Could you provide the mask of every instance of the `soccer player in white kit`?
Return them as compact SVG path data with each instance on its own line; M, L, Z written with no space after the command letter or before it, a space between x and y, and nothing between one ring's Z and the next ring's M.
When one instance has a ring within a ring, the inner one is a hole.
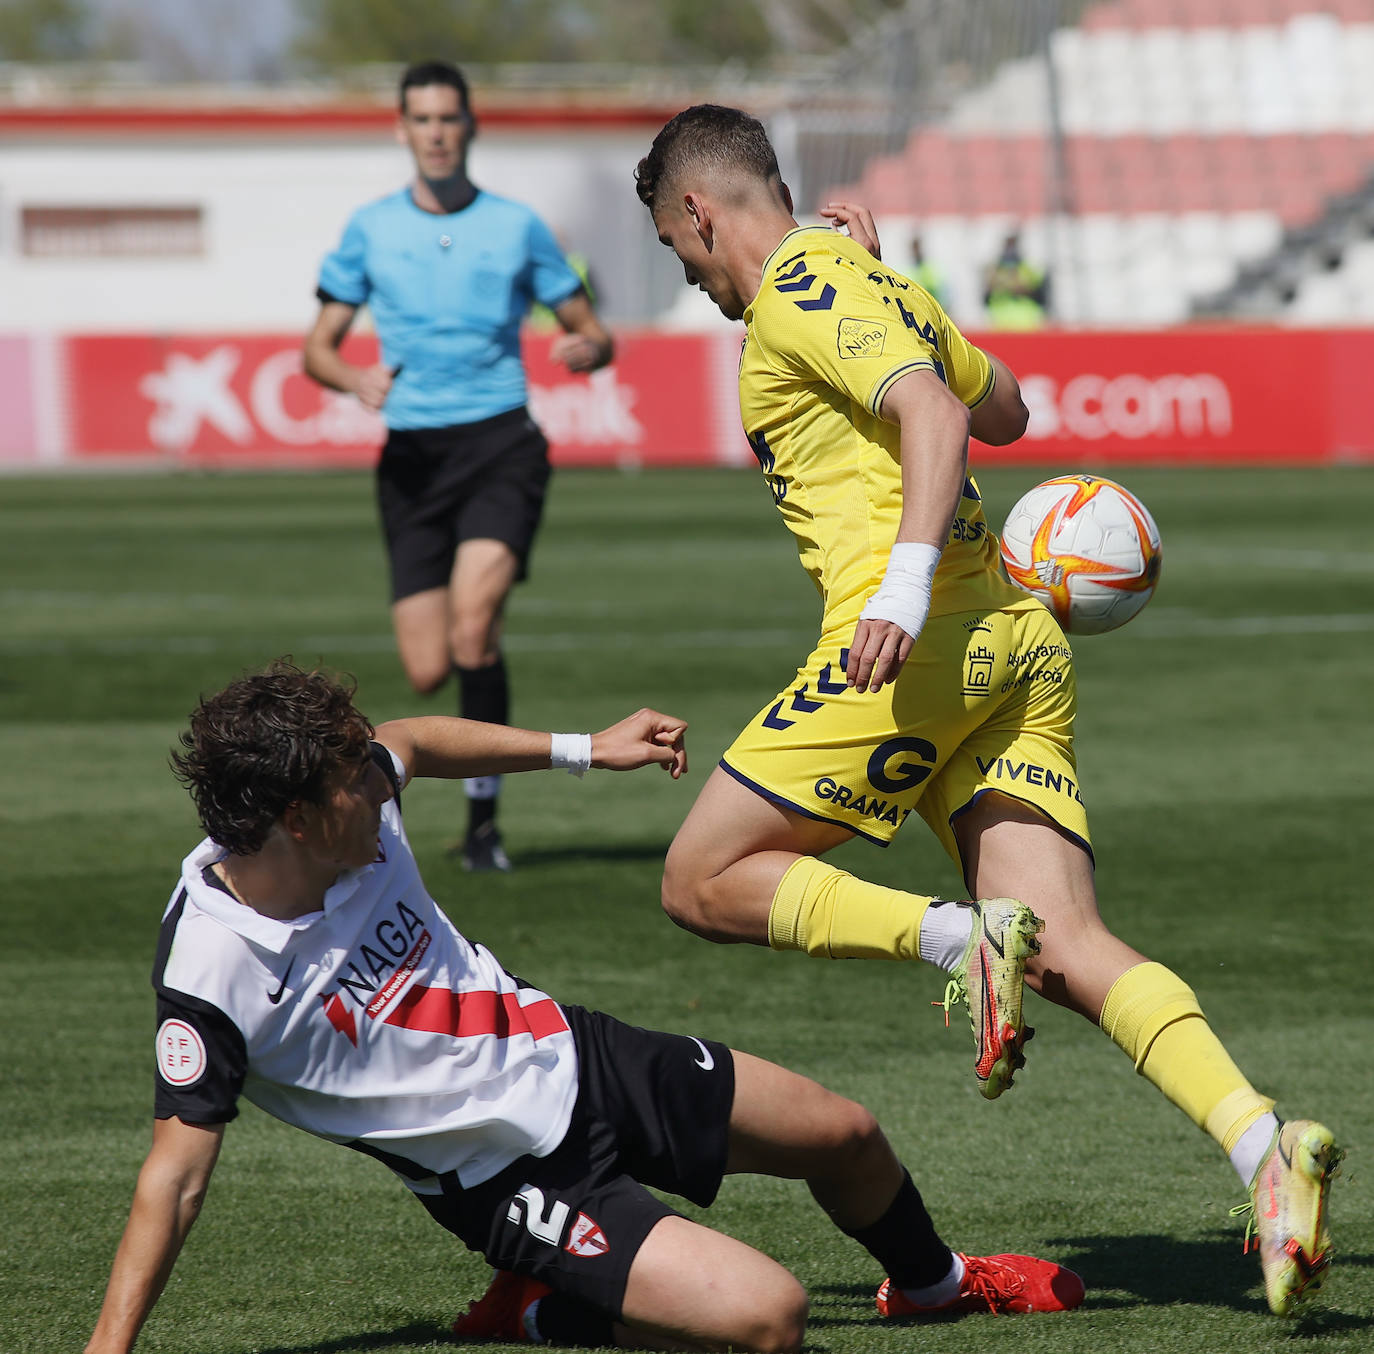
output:
M676 779L686 768L683 721L646 709L595 735L556 735L439 716L397 720L375 729L353 705L351 686L281 661L201 702L173 760L209 834L186 858L163 919L153 976L157 1005L155 1128L88 1354L129 1351L163 1287L202 1203L226 1127L243 1096L282 1121L375 1158L394 1172L437 1221L498 1268L492 1287L453 1327L463 1337L794 1351L803 1341L807 1296L791 1274L762 1253L684 1217L644 1188L653 1185L707 1206L732 1171L804 1178L826 1212L888 1271L877 1302L883 1315L1064 1310L1081 1302L1084 1284L1070 1270L1026 1256L956 1256L939 1237L912 1182L869 1112L807 1079L708 1039L646 1031L552 998L515 977L457 930L425 889L403 828L398 798L409 779L566 768L664 766Z

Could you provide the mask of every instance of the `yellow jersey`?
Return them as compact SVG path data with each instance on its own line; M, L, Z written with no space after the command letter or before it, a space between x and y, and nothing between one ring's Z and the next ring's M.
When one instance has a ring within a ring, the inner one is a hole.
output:
M738 378L743 428L785 523L796 539L802 564L824 598L824 630L852 625L884 574L901 515L902 495L899 428L878 416L883 399L896 380L915 370L930 369L971 409L990 393L995 375L985 353L967 341L927 291L880 263L858 244L827 228L801 227L788 233L764 265L762 286L743 316L747 329ZM976 483L968 478L933 584L931 615L1004 607L1028 600L1002 573L996 539L988 529Z

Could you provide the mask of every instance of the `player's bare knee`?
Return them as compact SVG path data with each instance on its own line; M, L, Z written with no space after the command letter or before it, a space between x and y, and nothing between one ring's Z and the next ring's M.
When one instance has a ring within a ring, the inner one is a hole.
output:
M666 865L661 890L661 902L664 911L675 924L706 940L718 943L738 943L742 936L730 924L732 919L728 903L713 886L712 879L686 869L674 869Z
M767 1293L754 1292L752 1305L753 1309L731 1342L734 1347L755 1351L759 1354L794 1354L803 1347L809 1304L804 1287L784 1269Z
M661 886L661 906L669 918L678 926L698 934L706 935L698 878L670 848L666 861Z
M861 1104L837 1096L832 1114L827 1154L848 1173L866 1174L891 1158L891 1147L875 1116Z
M451 665L446 662L429 662L405 661L403 664L407 678L414 691L420 695L432 695L443 687L451 675Z
M448 625L448 638L450 650L454 660L460 667L480 667L494 662L499 655L499 643L502 613L502 605L484 597L476 599L452 596Z
M848 1127L849 1143L848 1150L852 1156L866 1158L877 1156L886 1156L891 1150L885 1134L872 1112L856 1102L848 1102L849 1123Z
M491 636L489 627L483 624L466 627L454 626L450 632L450 651L453 663L459 667L468 668L477 668L489 665L499 656L499 651Z

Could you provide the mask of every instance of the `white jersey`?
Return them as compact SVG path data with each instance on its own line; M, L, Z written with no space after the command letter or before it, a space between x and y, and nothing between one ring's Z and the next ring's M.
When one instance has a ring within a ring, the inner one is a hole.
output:
M325 896L323 910L283 923L236 902L208 868L227 853L207 838L183 861L181 881L164 916L153 980L158 999L156 1115L205 1125L235 1118L240 1094L282 1121L379 1158L419 1193L437 1192L439 1177L452 1172L464 1187L485 1181L522 1155L544 1156L561 1142L571 1117L578 1084L576 1047L559 1004L509 975L486 949L463 938L429 895L421 880L394 797L383 809L376 862L342 874ZM374 756L398 788L401 771L386 748L374 743Z

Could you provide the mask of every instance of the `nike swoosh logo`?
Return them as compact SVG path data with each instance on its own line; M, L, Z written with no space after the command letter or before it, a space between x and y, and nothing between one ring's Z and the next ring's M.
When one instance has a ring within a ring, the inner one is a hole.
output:
M988 929L985 918L982 918L983 923L982 928L984 937L989 944L995 949L1000 958L1006 958L1006 951L1001 938L995 935Z
M1271 1177L1266 1181L1268 1192L1268 1207L1264 1216L1271 1221L1278 1216L1279 1208L1273 1178Z
M269 992L266 999L273 1005L279 1004L284 994L295 961L293 957L289 964L285 974L282 978L280 984L275 992Z
M714 1057L702 1042L694 1036L686 1036L694 1042L701 1051L702 1057L694 1060L694 1064L700 1067L708 1072L714 1068Z

